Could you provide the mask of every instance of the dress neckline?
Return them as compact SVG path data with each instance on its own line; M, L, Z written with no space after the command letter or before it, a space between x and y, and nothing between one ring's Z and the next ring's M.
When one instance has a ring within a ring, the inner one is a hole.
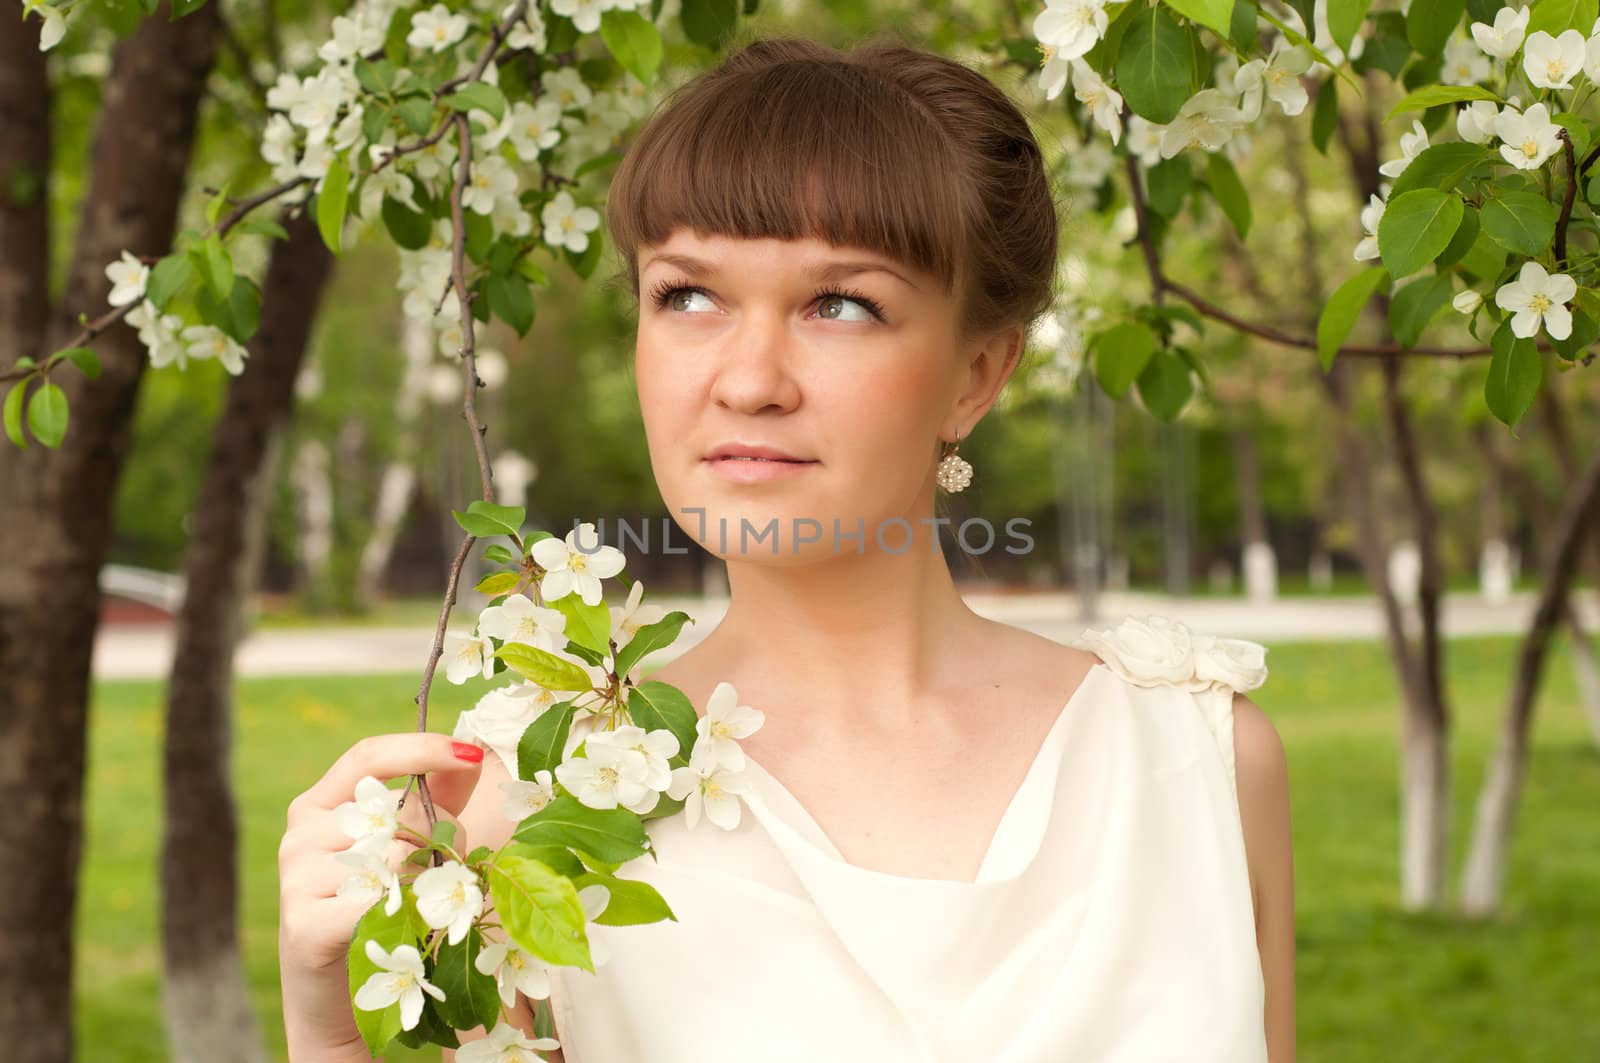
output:
M841 867L859 875L872 877L882 881L930 884L947 888L980 886L991 881L1008 881L1015 874L992 879L988 873L999 855L1001 842L1035 780L1048 763L1047 754L1052 752L1074 708L1099 673L1110 669L1102 658L1089 668L1056 716L990 835L974 879L960 879L899 874L861 866L847 860L804 803L776 776L749 753L745 753L746 767L756 779L780 795L804 822L806 833L784 824L813 848ZM765 800L758 788L745 799Z

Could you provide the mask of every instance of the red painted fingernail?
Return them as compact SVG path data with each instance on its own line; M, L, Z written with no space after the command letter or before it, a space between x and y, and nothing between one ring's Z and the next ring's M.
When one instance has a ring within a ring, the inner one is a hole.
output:
M454 755L461 760L473 763L481 762L484 755L484 749L475 745L452 740L451 748Z

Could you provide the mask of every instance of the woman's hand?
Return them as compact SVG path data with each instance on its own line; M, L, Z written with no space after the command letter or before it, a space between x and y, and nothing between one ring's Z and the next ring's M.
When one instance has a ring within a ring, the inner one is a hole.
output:
M279 847L279 958L285 1026L291 1063L326 1063L371 1059L357 1028L350 1000L346 958L356 923L373 902L335 894L356 869L333 858L356 841L339 829L334 810L353 799L357 782L368 774L384 781L425 772L438 818L455 821L477 784L485 750L441 734L416 732L369 736L347 750L316 783L288 805L286 830ZM419 797L414 791L400 812L400 822L426 836L428 827ZM390 866L398 870L415 846L403 830L384 855ZM457 847L467 843L459 822Z

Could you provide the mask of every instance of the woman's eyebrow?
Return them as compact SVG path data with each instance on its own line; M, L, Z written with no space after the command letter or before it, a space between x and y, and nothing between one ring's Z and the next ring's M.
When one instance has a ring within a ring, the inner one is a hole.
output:
M919 285L908 277L886 264L867 260L834 260L820 264L804 271L807 277L818 282L831 282L865 272L884 272L896 277L914 289L920 289ZM718 271L714 264L688 255L664 253L653 256L645 263L645 267L657 262L675 266L687 273L699 276L715 276Z

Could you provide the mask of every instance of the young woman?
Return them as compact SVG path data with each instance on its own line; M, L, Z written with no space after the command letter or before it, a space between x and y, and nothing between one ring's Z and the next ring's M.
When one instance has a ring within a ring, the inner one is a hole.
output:
M675 911L675 922L589 929L610 957L593 972L551 968L551 998L566 1062L1165 1060L1292 1063L1294 1052L1292 861L1284 748L1267 716L1238 690L1258 684L1221 649L1158 617L1067 646L976 615L959 597L935 533L936 468L947 445L970 436L1017 365L1029 326L1050 303L1058 240L1057 205L1030 125L1002 91L965 65L882 38L843 53L804 39L768 39L751 44L673 94L628 149L610 191L606 218L638 307L636 379L654 477L678 527L728 563L731 607L707 638L651 675L683 689L702 713L715 684L728 681L765 724L742 742L749 785L736 829L687 828L684 815L651 821L656 858L633 861L621 873L653 882ZM350 1012L342 958L359 911L332 896L350 869L332 857L348 844L331 822L361 776L433 772L435 797L475 844L502 845L512 825L499 812L507 765L439 735L382 735L357 744L291 807L281 855L283 995L295 1063L365 1058ZM532 1032L531 1010L519 996L516 1023Z

